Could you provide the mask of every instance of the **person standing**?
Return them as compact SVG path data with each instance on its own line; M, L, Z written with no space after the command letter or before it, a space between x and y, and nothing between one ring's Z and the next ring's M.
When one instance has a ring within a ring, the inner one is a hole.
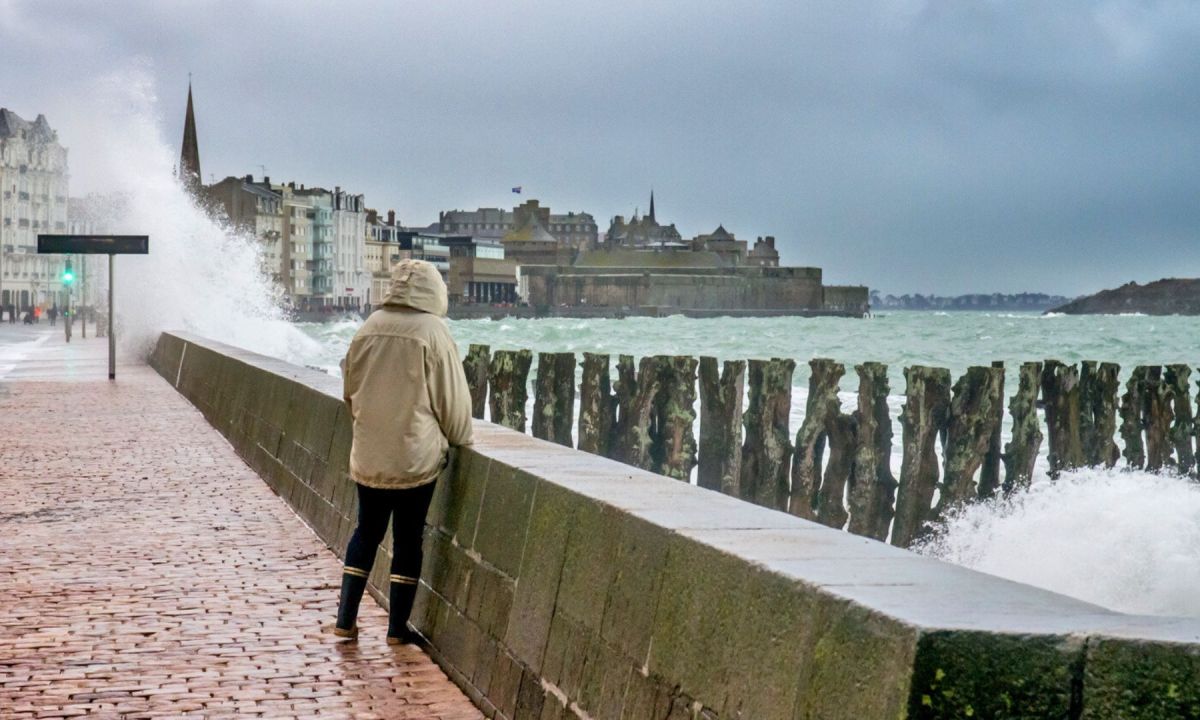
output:
M49 317L51 326L55 326L56 322L59 312L55 304L48 312Z
M369 317L355 335L343 362L344 398L354 427L349 470L356 485L359 503L357 526L347 547L334 635L356 638L358 609L379 546L391 519L393 540L389 593L388 644L407 644L417 638L406 626L420 578L424 522L438 476L447 464L449 447L468 445L473 441L469 390L455 342L444 320L448 302L446 287L436 267L423 260L403 260L392 269L391 285L381 307Z

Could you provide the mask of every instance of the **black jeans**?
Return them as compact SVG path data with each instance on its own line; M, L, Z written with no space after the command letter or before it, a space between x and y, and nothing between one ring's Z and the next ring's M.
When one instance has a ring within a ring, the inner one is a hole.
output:
M370 574L378 547L385 535L390 518L392 522L392 544L391 581L415 584L420 576L422 560L422 539L425 521L436 483L431 482L414 488L387 490L357 485L359 508L357 526L347 548L345 564L347 569L358 570L364 577Z

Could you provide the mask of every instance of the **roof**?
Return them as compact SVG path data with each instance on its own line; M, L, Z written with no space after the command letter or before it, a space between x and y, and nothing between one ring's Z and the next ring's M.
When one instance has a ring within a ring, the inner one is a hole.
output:
M496 208L480 208L476 210L451 210L443 212L444 220L454 222L465 222L512 223L513 213Z
M593 216L588 213L568 213L566 214L552 214L549 216L552 223L595 223Z
M183 138L181 148L180 163L179 167L181 175L185 172L192 182L200 183L201 171L191 85L189 81Z
M39 114L35 120L31 122L22 118L14 112L5 108L0 108L0 138L12 138L19 137L24 130L28 139L43 142L57 142L57 133L51 129L44 115Z
M461 210L457 209L446 211L442 214L445 221L459 223L514 223L514 213L496 208L479 208L475 210ZM594 218L591 214L583 212L551 213L549 217L551 223L595 223Z
M515 229L505 234L501 242L544 242L555 244L558 242L556 238L538 223L534 222L519 229Z
M269 199L278 200L281 198L280 194L263 185L251 182L246 182L242 180L242 188L246 191L259 196Z
M650 250L616 249L618 250L597 250L581 254L573 265L577 267L594 267L635 269L646 268L716 268L725 267L726 263L716 253L704 251L694 251L682 249Z

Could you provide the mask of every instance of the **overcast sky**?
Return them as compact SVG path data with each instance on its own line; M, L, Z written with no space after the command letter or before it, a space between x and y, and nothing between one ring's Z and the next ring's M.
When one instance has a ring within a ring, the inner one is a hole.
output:
M686 237L723 225L743 238L775 234L785 263L823 266L828 282L867 284L885 292L1089 292L1131 280L1200 275L1200 3L1138 1L754 2L353 2L0 2L0 104L30 119L43 111L71 151L72 195L103 188L103 172L88 165L88 90L101 74L125 67L145 68L157 89L160 134L175 147L180 141L189 70L192 74L204 179L251 173L365 193L369 207L396 210L406 225L433 222L439 209L510 206L534 196L557 212L590 211L604 230L612 215L645 208L653 186L659 221L674 222Z

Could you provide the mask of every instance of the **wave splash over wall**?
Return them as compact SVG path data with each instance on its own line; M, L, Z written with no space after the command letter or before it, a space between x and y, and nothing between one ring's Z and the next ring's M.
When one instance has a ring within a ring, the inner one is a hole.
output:
M174 177L179 157L179 147L161 137L157 123L157 100L149 71L136 65L100 78L94 85L94 97L80 103L89 113L89 136L64 139L67 143L88 144L86 157L99 165L91 174L105 177L106 218L113 233L149 235L150 255L116 258L116 330L123 353L147 354L162 330L182 330L290 361L301 362L319 351L319 345L284 319L273 284L261 271L259 242L224 229L202 210ZM204 138L201 134L201 158L203 162Z
M1065 473L1055 482L1042 475L1029 489L1006 499L968 506L949 519L918 551L966 567L1058 592L1122 612L1174 616L1200 616L1200 491L1200 487L1188 478L1135 471L1088 469Z

